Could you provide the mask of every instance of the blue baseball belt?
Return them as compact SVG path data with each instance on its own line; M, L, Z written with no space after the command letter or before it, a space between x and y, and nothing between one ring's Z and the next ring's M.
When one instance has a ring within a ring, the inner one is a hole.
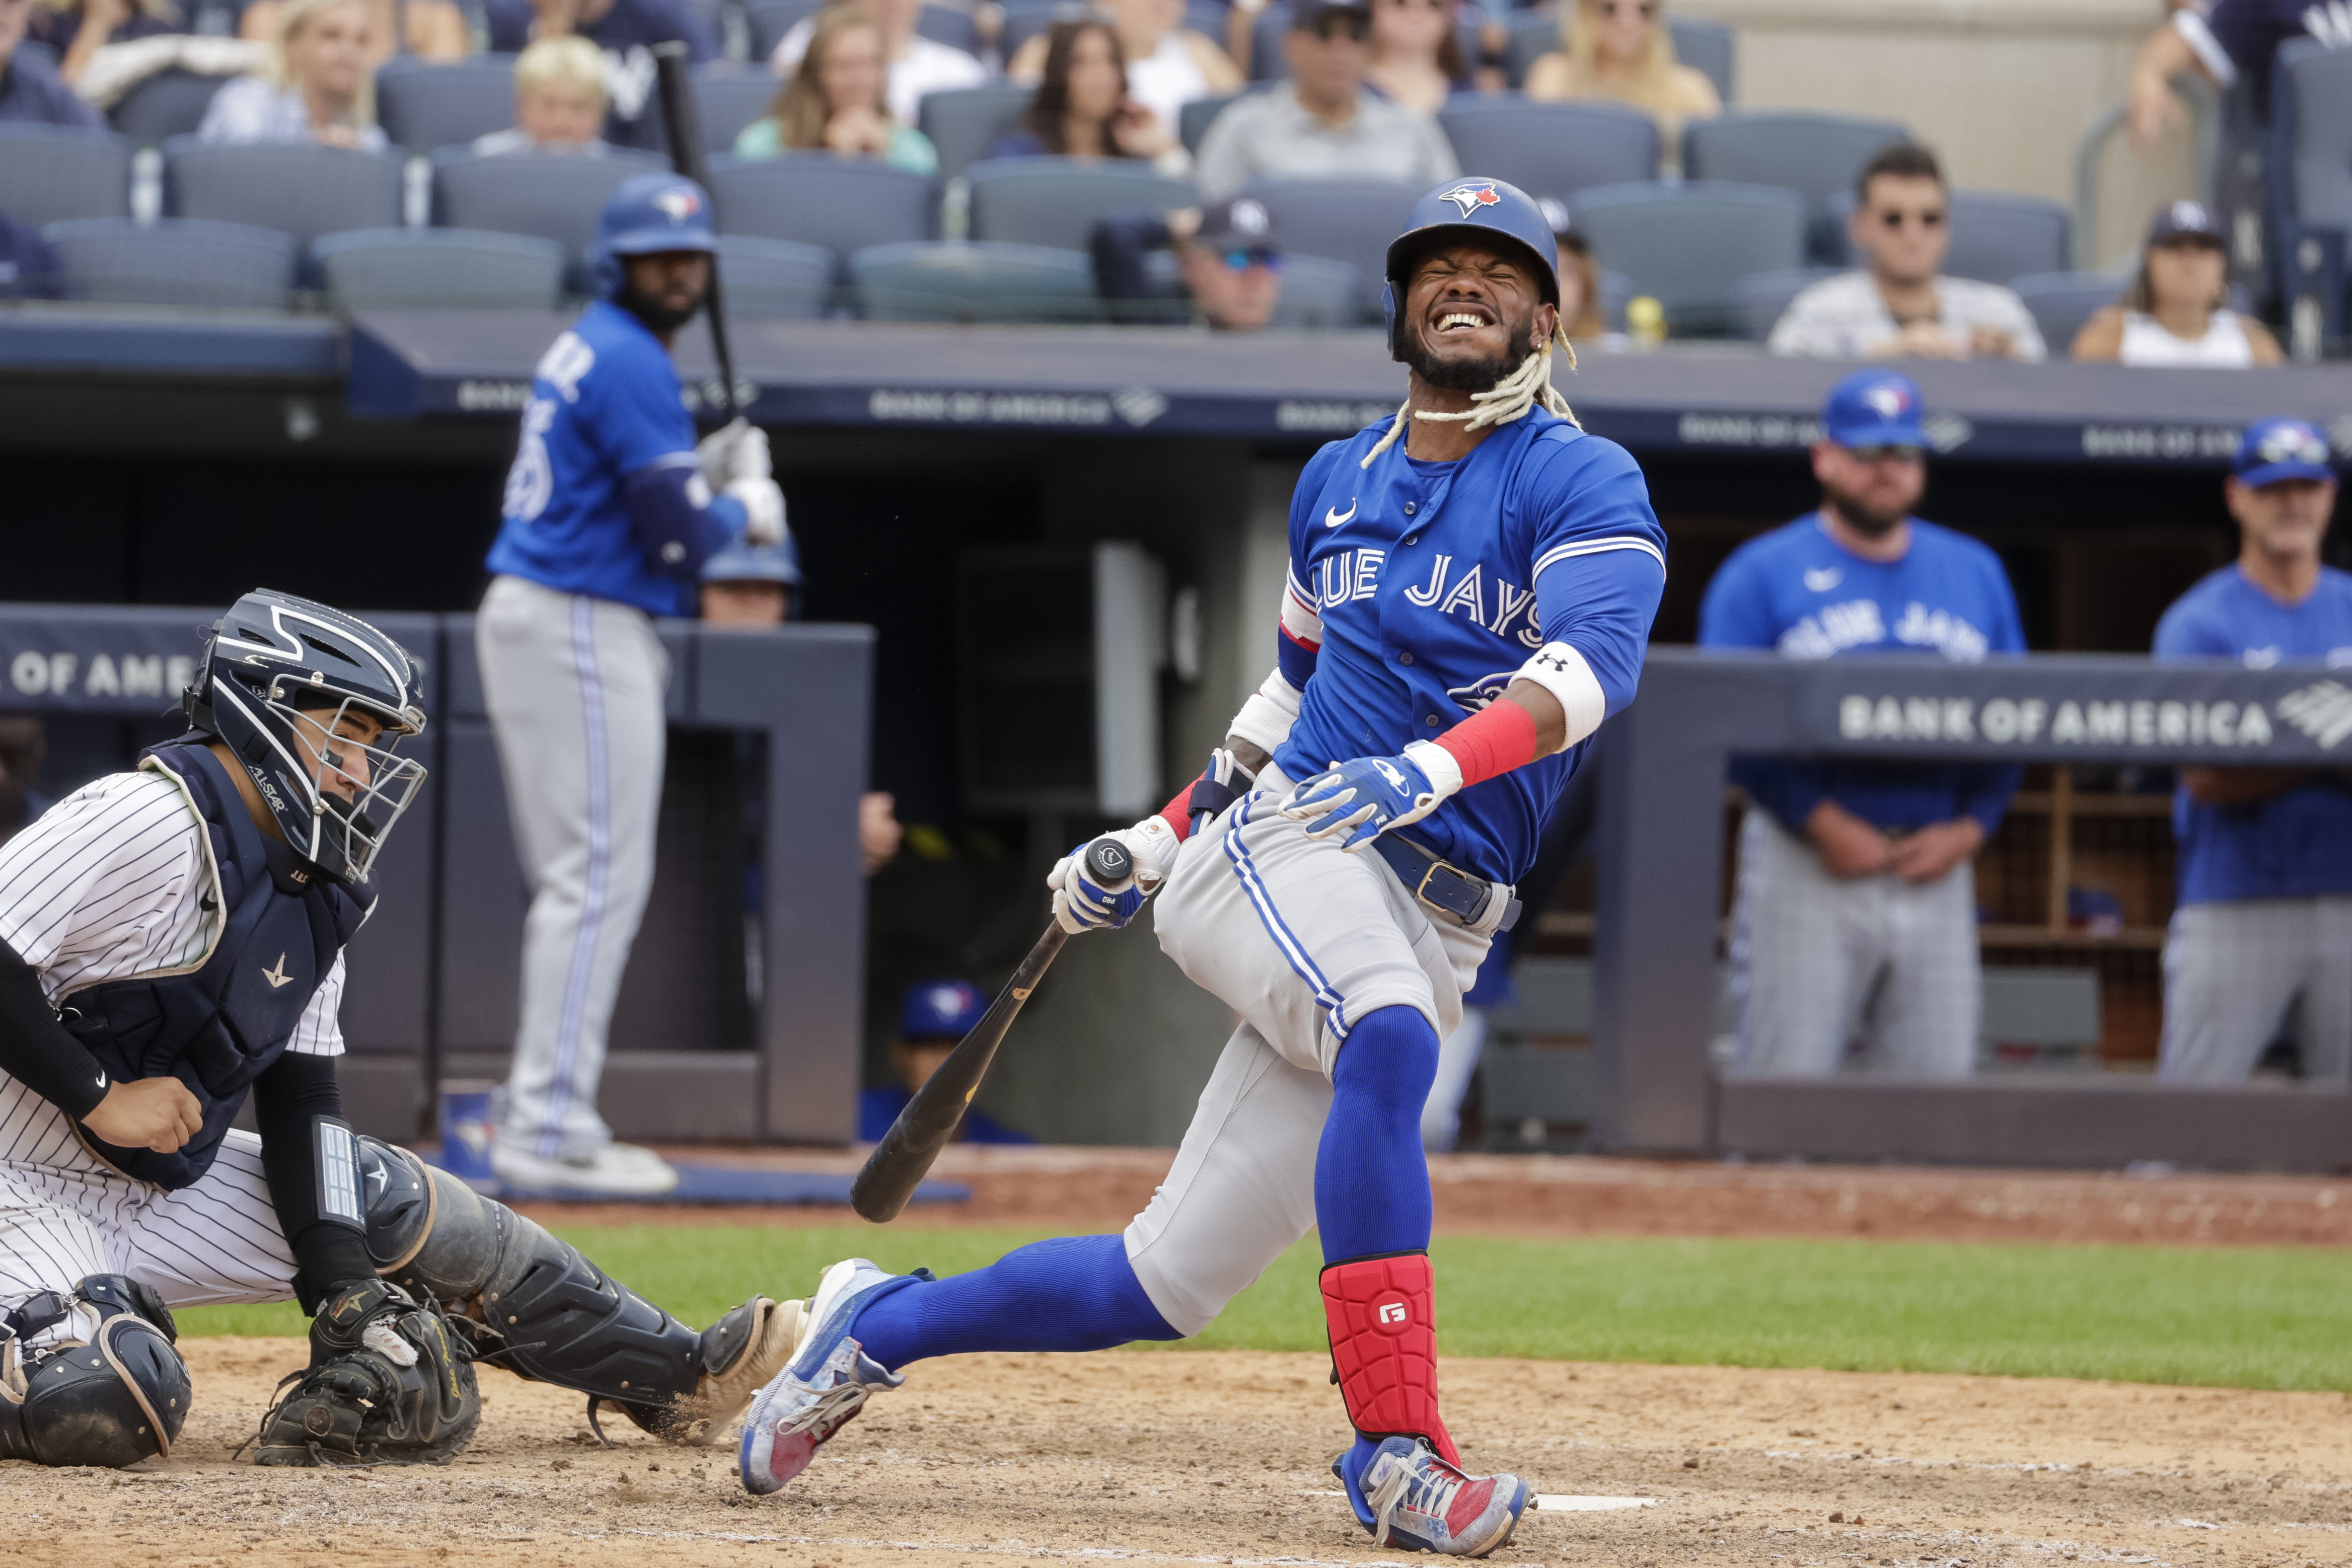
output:
M1493 900L1499 895L1508 899L1499 919L1489 929L1494 932L1511 931L1522 914L1522 904L1505 887L1454 867L1423 847L1394 833L1382 833L1371 844L1423 906L1466 928L1481 927Z

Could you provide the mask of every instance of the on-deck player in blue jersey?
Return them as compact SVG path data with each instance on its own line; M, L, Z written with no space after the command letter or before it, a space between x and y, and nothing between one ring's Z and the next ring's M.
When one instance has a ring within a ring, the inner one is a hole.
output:
M2352 768L2183 768L2175 802L2179 895L2165 952L2165 1016L2158 1076L2183 1082L2242 1082L2292 1012L2305 1078L2339 1082L2352 1077ZM2352 671L2352 575L2321 564L2320 552L2338 492L2325 437L2305 421L2272 418L2249 426L2236 453L2224 497L2242 535L2240 559L2201 580L2165 612L2153 642L2158 658L2222 658L2257 668L2302 663Z
M1733 768L1755 804L1744 826L1732 956L1743 1070L1767 1074L1836 1071L1850 1040L1872 1040L1878 1071L1906 1076L1965 1076L1973 1067L1980 1006L1971 856L1998 825L2021 777L2016 768L1742 759ZM1795 659L1909 653L1969 663L2025 648L2014 597L1998 558L1981 543L1908 515L1925 490L1925 440L1919 389L1895 372L1866 370L1843 380L1826 400L1811 462L1825 494L1822 508L1739 547L1710 582L1701 608L1700 643L1716 647L1772 649Z
M1478 1556L1507 1541L1529 1492L1517 1477L1465 1474L1437 1409L1429 1257L1432 1198L1418 1127L1440 1052L1492 936L1518 915L1513 888L1588 738L1633 696L1664 578L1664 543L1638 467L1622 449L1580 431L1549 382L1559 298L1550 226L1527 195L1494 180L1459 179L1425 196L1388 256L1391 351L1412 372L1399 416L1317 454L1294 493L1277 668L1238 714L1209 769L1158 815L1112 835L1135 857L1137 875L1108 888L1085 879L1079 846L1049 877L1057 918L1072 931L1126 924L1157 889L1155 928L1163 950L1240 1017L1165 1183L1123 1235L1042 1241L948 1281L887 1274L859 1259L827 1270L793 1365L769 1385L746 1424L740 1473L754 1492L786 1484L872 1393L898 1385L909 1362L981 1349L1083 1350L1196 1333L1286 1248L1319 1226L1335 1375L1358 1440L1334 1467L1357 1516L1382 1544Z
M692 614L704 561L735 542L773 547L784 538L782 498L772 476L764 434L739 421L698 444L669 350L676 333L700 308L715 246L707 193L682 176L646 173L621 183L601 215L593 256L600 294L540 361L505 490L503 525L486 562L495 575L477 621L477 653L532 904L526 925L517 1047L492 1151L493 1169L514 1189L579 1188L636 1196L667 1190L677 1175L651 1151L616 1144L595 1107L611 1010L651 883L665 744L667 658L651 617Z

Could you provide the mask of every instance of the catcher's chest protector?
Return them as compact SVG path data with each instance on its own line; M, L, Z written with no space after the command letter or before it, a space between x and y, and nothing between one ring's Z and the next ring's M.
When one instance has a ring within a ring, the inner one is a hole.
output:
M119 1148L78 1127L90 1150L124 1175L172 1190L188 1186L204 1176L252 1082L279 1056L341 949L364 919L373 895L327 878L257 829L225 768L204 745L181 742L151 748L142 764L177 781L202 819L220 875L225 917L220 937L204 964L188 973L109 982L64 998L61 1021L117 1082L172 1075L190 1090L204 1111L202 1130L175 1154Z
M1320 1275L1336 1380L1353 1427L1368 1437L1402 1436L1424 1438L1445 1461L1459 1466L1459 1456L1440 1416L1434 1355L1433 1267L1425 1252L1414 1252L1347 1260L1327 1266Z

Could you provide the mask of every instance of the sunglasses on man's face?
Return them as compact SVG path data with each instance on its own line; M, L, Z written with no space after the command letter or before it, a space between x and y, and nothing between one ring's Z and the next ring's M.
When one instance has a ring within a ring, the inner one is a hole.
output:
M1239 247L1226 250L1222 256L1227 269L1236 273L1244 272L1253 267L1262 267L1277 274L1281 269L1281 257L1278 252L1264 247Z
M1898 230L1909 224L1914 224L1925 230L1932 231L1943 225L1947 214L1943 209L1930 209L1916 210L1892 209L1880 212L1877 215L1882 225L1890 230Z
M1596 8L1603 17L1613 20L1622 16L1637 16L1643 21L1655 20L1659 10L1659 0L1601 0Z
M1920 448L1906 445L1876 445L1848 448L1850 455L1862 464L1874 465L1885 463L1916 463L1924 460Z
M1318 23L1312 30L1312 36L1322 41L1328 42L1342 37L1356 43L1362 43L1368 40L1370 34L1369 24L1360 17L1349 16L1341 18L1330 18Z

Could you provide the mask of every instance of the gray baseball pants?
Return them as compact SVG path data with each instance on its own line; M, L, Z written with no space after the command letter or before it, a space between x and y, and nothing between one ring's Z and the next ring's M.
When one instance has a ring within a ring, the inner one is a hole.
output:
M1891 873L1846 881L1831 876L1813 850L1759 809L1751 809L1743 826L1731 951L1733 993L1739 1017L1738 1071L1762 1075L1827 1074L1841 1070L1850 1040L1870 1045L1873 1070L1881 1075L1916 1079L1965 1077L1973 1071L1981 1020L1981 987L1972 865L1965 862L1936 883L1916 886Z
M2165 1000L2158 1076L2164 1082L2212 1084L2243 1083L2299 1000L2298 1036L2305 1080L2338 1083L2352 1080L2352 894L2195 904L2176 910L2164 953Z
M515 1055L503 1098L498 1139L509 1147L547 1158L585 1157L613 1140L595 1106L614 1004L652 883L666 741L665 706L667 659L649 616L632 607L502 576L494 580L477 618L477 647L485 695L498 746L514 835L532 900L526 924Z

